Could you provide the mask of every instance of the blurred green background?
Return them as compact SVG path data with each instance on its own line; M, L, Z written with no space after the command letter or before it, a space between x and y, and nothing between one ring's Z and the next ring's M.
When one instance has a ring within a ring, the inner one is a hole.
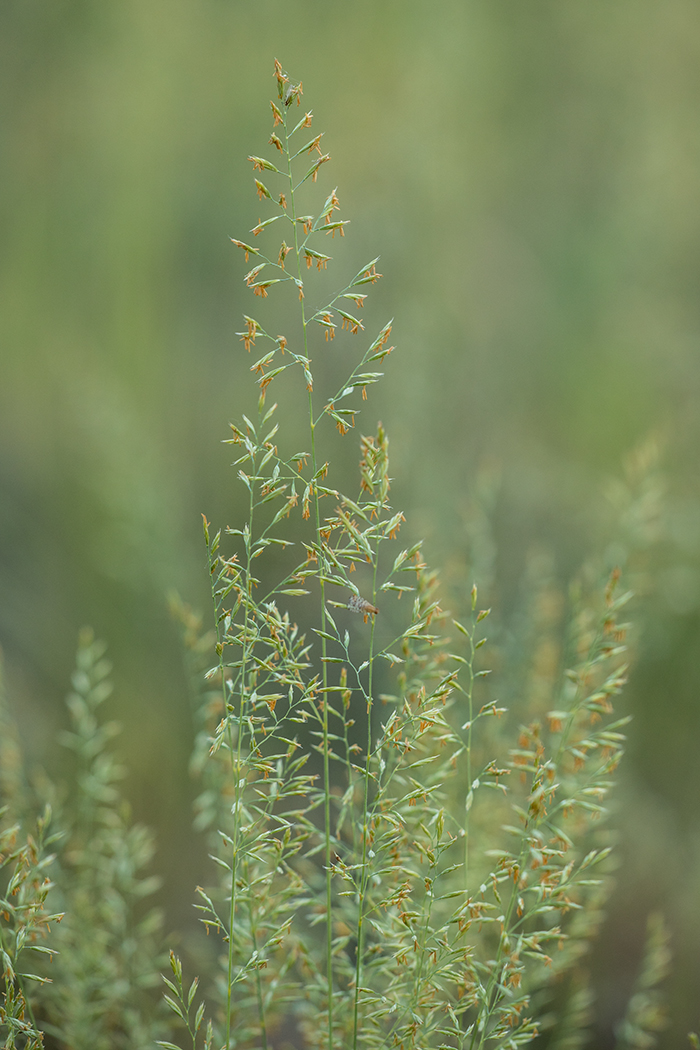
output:
M169 927L192 924L192 887L199 877L202 851L191 847L187 766L191 726L178 634L168 619L165 596L171 587L204 612L209 608L200 511L219 524L235 519L238 495L225 445L226 423L255 401L236 331L250 301L230 235L244 237L259 215L247 154L265 152L274 56L297 78L332 159L319 181L338 192L351 227L342 247L359 264L381 252L384 280L373 293L379 323L396 315L388 382L373 390L363 426L382 418L390 433L396 502L455 592L469 575L479 478L501 475L491 514L496 549L489 586L504 623L532 551L545 551L563 581L604 533L602 490L629 450L654 433L663 444L666 493L636 670L625 703L635 716L616 818L622 829L620 884L594 960L599 997L592 1046L608 1047L639 963L648 911L661 908L673 930L674 971L667 987L672 1022L660 1045L681 1048L688 1028L700 1026L700 488L696 463L700 446L700 208L700 8L694 0L444 0L439 6L422 0L4 0L0 6L0 493L0 633L13 703L31 760L53 769L77 630L86 621L109 642L118 685L110 711L125 724L120 746L131 770L127 788L137 816L157 828Z

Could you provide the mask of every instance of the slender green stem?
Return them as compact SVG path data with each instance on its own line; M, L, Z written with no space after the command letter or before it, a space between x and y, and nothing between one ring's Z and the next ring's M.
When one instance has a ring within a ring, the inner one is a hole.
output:
M241 665L239 680L239 707L235 761L230 722L228 725L228 742L234 780L234 797L233 812L234 820L231 871L231 887L228 937L227 990L226 1050L230 1049L231 1041L232 999L234 956L234 930L237 899L237 869L240 844L241 772L242 743L246 695L246 683L251 589L251 567L252 535L255 506L253 491L253 484L251 482L249 500L249 525L244 582L246 592L244 606L244 620ZM226 695L226 684L223 668L223 646L220 655L222 683L224 698L224 712L228 711L228 699Z
M413 984L413 995L407 1011L412 1014L417 1010L420 999L421 983L425 961L428 953L427 946L428 935L432 916L432 910L434 897L431 883L431 888L429 891L428 905L424 912L424 920L422 930L422 943L418 945L419 957L418 965Z
M369 807L370 766L372 752L372 721L375 619L373 615L370 633L367 700L366 745L362 823L362 859L358 913L355 980L353 1015L353 1050L357 1048L359 1017L359 1001L362 973L362 965L364 942L364 912L368 881ZM377 546L373 569L372 604L376 603L379 554Z
M323 692L322 710L324 801L324 829L326 900L326 942L327 1010L328 1019L327 1038L329 1050L333 1050L333 969L332 946L332 899L330 777L328 705L328 686L326 627L325 583L324 578L326 574L320 525L321 521L318 488L315 481L312 486L320 581L321 626L323 633L321 637ZM308 337L302 284L301 254L296 217L295 190L292 172L286 109L283 113L285 140L285 145L290 193L289 205L293 227L295 253L301 296L300 301L304 354L308 362ZM316 448L312 385L307 382L309 422L311 446L312 469L315 476L318 469Z
M262 1050L267 1050L268 1046L266 1017L264 999L262 989L262 984L260 974L260 968L256 966L255 973L256 997L257 1003L262 1046ZM255 911L252 900L249 898L248 906L249 908L249 918L251 930L251 938L254 952L258 952L257 939L257 926L255 916ZM250 881L247 870L248 866L246 861L246 880L250 886Z

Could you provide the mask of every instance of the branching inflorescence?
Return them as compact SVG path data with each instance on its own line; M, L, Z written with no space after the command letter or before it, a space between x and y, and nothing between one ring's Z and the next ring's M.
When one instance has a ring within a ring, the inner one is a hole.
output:
M618 573L599 597L580 596L569 642L570 664L547 716L520 727L518 746L505 754L485 728L505 712L489 692L480 662L485 617L473 588L465 624L452 620L457 644L449 643L435 577L422 560L420 543L402 549L397 537L405 516L390 504L388 441L383 428L361 439L360 483L351 497L335 486L327 456L329 431L350 432L369 387L383 376L377 369L390 352L391 322L365 342L362 305L379 276L376 258L360 268L342 289L313 303L307 273L325 271L331 257L320 250L328 236L345 235L336 189L326 194L313 214L301 214L300 197L329 162L309 111L295 121L303 90L276 63L270 159L251 155L257 196L274 213L255 224L250 241L233 240L253 264L244 281L259 300L288 291L294 321L284 335L272 335L261 321L247 314L240 337L248 353L265 351L251 366L259 388L257 417L230 424L238 474L248 507L245 525L213 533L204 518L216 621L215 662L201 719L209 729L209 755L200 748L200 824L210 829L220 881L199 893L200 918L225 947L216 1000L205 1010L195 985L185 992L180 961L172 955L171 1007L187 1024L192 1046L267 1047L286 1041L319 1048L448 1047L472 1049L522 1046L533 1039L553 986L562 1002L581 993L572 973L596 914L601 881L593 872L609 852L594 843L596 827L621 749L623 720L612 721L612 702L624 682L624 627L617 618L629 595L618 594ZM267 396L287 370L297 371L296 400L307 421L308 448L286 451ZM317 357L343 329L357 351L342 382L327 392ZM291 617L289 607L299 608L303 631Z
M253 264L243 279L255 298L286 305L285 335L247 314L241 339L259 388L255 411L230 427L244 509L235 528L213 531L204 519L215 620L208 633L188 608L174 599L196 688L194 774L200 783L195 826L207 832L216 872L198 892L196 908L218 951L210 973L186 982L183 963L173 951L166 980L169 1018L194 1050L306 1047L321 1050L511 1050L540 1036L546 1050L584 1047L592 999L583 958L601 914L610 844L602 817L622 749L625 718L615 718L612 706L625 681L626 604L619 568L607 574L586 567L566 598L542 555L530 560L523 607L500 651L499 682L508 694L509 714L492 689L483 658L488 610L480 607L476 585L465 595L460 619L449 617L439 604L437 575L423 562L421 544L399 542L405 515L390 502L389 445L383 426L360 437L359 477L348 495L330 462L332 449L351 431L388 354L391 322L366 337L363 306L379 275L374 258L331 295L323 290L331 257L320 249L345 230L336 189L306 203L328 162L310 110L297 120L303 91L276 62L270 159L252 155L256 193L268 213L237 246ZM76 759L73 790L58 792L46 777L27 778L0 685L0 1041L7 1050L37 1050L41 1047L145 1050L167 1028L150 995L161 968L159 912L147 903L159 882L147 874L154 848L150 833L130 820L111 743L116 727L101 716L111 685L103 645L83 630L68 704L71 728L62 738ZM664 1019L656 987L669 965L666 933L658 917L651 922L647 957L618 1035L619 1046L653 1046ZM639 499L619 489L622 541L610 549L632 549L654 519L646 453L638 463ZM476 514L470 537L494 561L483 515ZM306 437L282 438L300 420ZM266 404L273 386L286 408Z

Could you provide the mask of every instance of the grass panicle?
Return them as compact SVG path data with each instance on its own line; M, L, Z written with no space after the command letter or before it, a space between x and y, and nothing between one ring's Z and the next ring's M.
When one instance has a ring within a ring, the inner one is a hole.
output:
M110 664L104 657L105 647L88 629L81 632L71 690L67 698L71 729L63 734L62 742L75 756L75 788L65 800L55 802L56 818L63 832L56 864L56 894L65 917L52 938L58 953L49 970L53 982L46 987L42 1005L45 1029L60 1045L110 1050L121 1047L142 1050L151 1047L162 1023L154 1009L153 989L160 986L162 919L160 911L147 903L161 881L147 872L155 854L153 837L146 827L131 822L129 808L117 787L125 772L112 753L112 742L121 727L100 717L100 708L111 693Z
M246 238L232 241L251 262L243 282L260 301L278 296L288 311L285 335L273 334L257 308L239 334L258 384L258 410L231 424L231 444L248 514L242 526L214 531L204 518L216 629L215 660L205 675L219 696L206 695L202 723L209 721L209 761L197 760L204 781L199 820L210 829L219 881L199 893L202 922L222 939L219 986L210 1009L217 1043L239 1047L275 1045L292 1024L304 1046L510 1048L529 1043L543 1026L563 1045L576 1045L547 1010L558 995L562 1024L572 1034L587 1015L588 996L577 967L600 916L609 848L602 818L622 750L626 718L616 718L612 708L626 678L624 610L629 600L616 569L597 594L582 581L573 595L568 636L557 622L537 632L518 671L533 680L539 652L559 631L562 662L539 687L512 746L493 727L507 713L487 686L483 634L489 610L480 608L474 585L464 620L451 619L440 607L437 576L423 562L420 543L404 547L399 538L405 515L390 502L389 441L383 427L362 436L358 487L350 493L331 469L332 431L352 432L388 353L391 322L366 335L361 311L379 276L375 257L330 292L324 284L332 257L320 248L345 229L337 189L306 193L329 162L309 109L299 116L303 88L276 63L269 156L251 155L255 191L266 212ZM285 443L283 422L290 413L308 419L305 449ZM542 574L535 572L535 601L547 605ZM267 401L278 389L285 409Z
M215 529L203 516L213 612L213 629L175 596L171 607L181 626L194 700L195 827L206 837L211 863L196 892L196 910L214 946L208 971L192 979L187 951L161 953L159 913L151 906L153 838L131 818L117 786L121 773L111 750L115 727L100 715L111 686L103 648L87 631L81 637L64 742L76 758L75 787L32 823L34 801L10 725L0 738L3 823L0 829L0 932L3 963L0 1026L6 1047L52 1046L74 1050L127 1047L264 1050L292 1045L318 1050L513 1050L538 1038L550 1050L573 1050L586 1044L593 1010L585 958L608 892L613 836L605 820L628 719L614 711L629 670L626 575L653 531L654 493L646 460L614 494L621 526L610 558L588 563L565 594L546 556L531 557L508 631L470 580L452 616L444 607L439 581L392 499L389 437L381 423L359 427L392 351L390 319L371 325L366 302L381 277L374 257L329 285L348 224L328 175L330 158L299 83L276 62L267 154L249 156L260 215L245 239L232 240L245 259L244 286L251 299L239 336L257 387L255 407L229 425L240 498L234 525ZM619 1036L621 1046L651 1046L661 1022L657 988L667 965L665 939L654 925L644 968ZM487 519L498 481L487 471L476 486L482 497L469 512L473 559L482 594L490 592L496 554ZM359 446L359 469L348 480L337 444L350 434ZM161 969L171 1027L153 1004L152 988ZM31 966L30 957L57 954L52 964Z

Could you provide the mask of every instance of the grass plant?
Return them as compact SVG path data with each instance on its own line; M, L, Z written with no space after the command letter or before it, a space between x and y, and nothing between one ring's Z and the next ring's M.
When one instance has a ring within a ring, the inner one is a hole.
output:
M18 761L4 744L3 795L21 818L2 830L2 1034L8 1047L63 1047L147 1047L189 1047L263 1048L512 1050L532 1042L561 1050L585 1044L591 999L583 960L605 897L611 838L603 820L628 721L612 710L627 675L625 610L630 598L617 567L605 576L587 569L573 584L566 601L540 564L528 584L523 639L515 661L520 698L509 714L490 685L485 630L490 621L475 584L464 596L463 611L452 617L441 606L438 576L424 562L420 543L402 543L403 512L392 504L388 437L381 424L359 435L359 472L349 484L332 467L339 436L355 441L362 410L390 352L391 321L365 333L364 302L380 278L375 257L327 291L328 244L346 233L336 188L314 194L330 160L298 84L277 63L268 156L250 156L256 192L264 212L246 240L233 240L250 267L243 281L261 309L277 298L284 325L246 314L240 337L257 384L257 408L229 426L246 520L218 530L203 518L214 615L213 633L183 604L176 603L197 695L193 771L199 782L196 824L209 835L213 874L197 892L198 915L218 947L215 970L192 980L174 951L165 978L176 1034L170 1033L147 993L159 966L158 915L143 903L156 886L144 873L153 852L149 834L132 824L117 789L111 727L100 720L108 669L92 636L82 637L69 706L73 725L67 742L78 757L77 789L71 804L56 805L61 839L54 838L48 808L31 835ZM658 1009L646 1012L643 999L664 969L659 935L653 935L654 962L647 967L621 1036L626 1047L659 1028ZM61 954L34 975L23 961L29 952ZM53 899L67 917L49 937ZM50 846L58 888L49 882Z
M321 248L346 229L336 189L320 195L315 207L299 200L330 160L308 110L298 117L303 89L276 64L269 157L252 155L256 192L267 213L237 246L253 264L243 279L255 298L285 297L288 325L282 336L257 316L245 315L241 337L259 387L257 413L231 425L235 464L249 510L243 527L213 531L204 519L216 628L216 662L206 673L220 694L206 699L212 769L201 802L221 878L199 895L202 919L224 945L219 991L208 1011L216 1045L266 1047L285 1040L318 1047L513 1047L530 1042L540 1030L543 1007L555 987L560 999L598 917L603 867L609 851L598 828L622 747L625 718L614 718L613 703L625 680L625 625L619 618L629 598L614 571L600 593L581 591L574 603L564 667L546 709L531 712L506 751L490 725L506 713L485 685L483 649L487 616L473 587L464 623L448 617L439 605L436 574L426 568L419 543L403 547L398 536L405 517L390 501L389 444L383 427L360 437L360 476L350 495L329 465L333 430L354 434L359 412L390 351L391 321L367 337L362 318L365 299L380 277L375 257L330 293L320 281L332 258ZM280 388L307 417L307 442L301 450L287 446L268 399ZM178 959L173 959L172 1008L186 1018ZM584 992L570 981L574 1005L561 1015L575 1017ZM333 353L346 370L339 380L323 359ZM282 386L285 371L296 381Z
M71 726L61 741L75 756L75 786L66 798L53 802L62 833L55 869L56 897L65 916L51 940L58 954L44 974L51 977L43 992L44 1030L62 1047L89 1047L93 1050L144 1050L152 1046L163 1021L153 1009L152 990L157 982L157 960L162 957L160 911L147 903L161 881L148 872L154 853L153 837L146 827L131 822L129 808L117 787L125 772L110 748L120 726L100 718L100 709L111 693L110 665L104 657L105 647L87 629L81 633L71 691L67 699Z

